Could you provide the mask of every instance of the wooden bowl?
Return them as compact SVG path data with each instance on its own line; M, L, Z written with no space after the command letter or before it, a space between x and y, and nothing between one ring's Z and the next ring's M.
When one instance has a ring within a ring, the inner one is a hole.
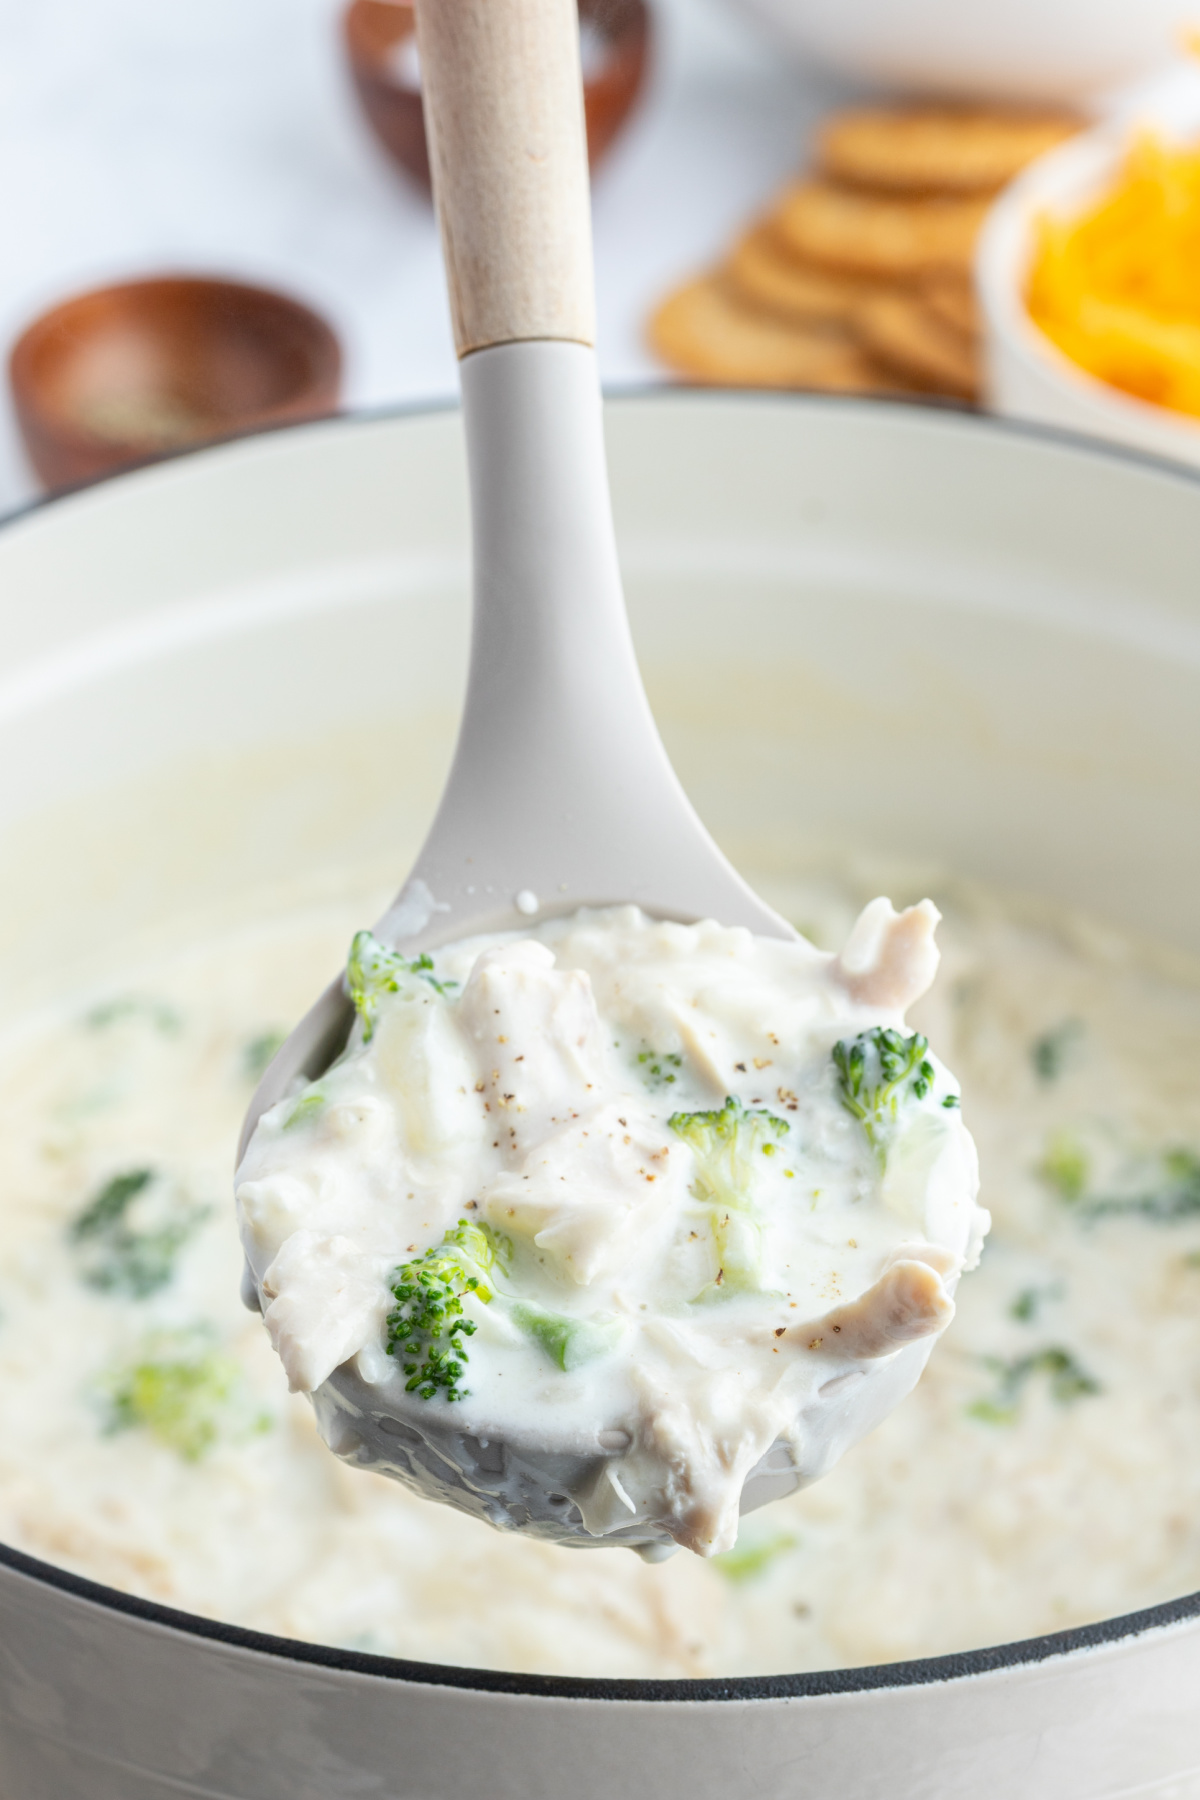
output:
M44 313L27 328L10 352L10 377L18 421L33 468L49 488L88 482L123 467L260 427L317 416L337 408L342 356L334 331L309 308L279 293L230 281L178 276L136 281L80 294Z
M343 33L353 79L364 111L378 139L393 158L428 192L431 186L419 77L414 57L405 50L415 51L414 7L405 0L352 0L343 16ZM645 0L578 0L584 39L584 100L590 163L594 169L623 125L644 82L651 30Z

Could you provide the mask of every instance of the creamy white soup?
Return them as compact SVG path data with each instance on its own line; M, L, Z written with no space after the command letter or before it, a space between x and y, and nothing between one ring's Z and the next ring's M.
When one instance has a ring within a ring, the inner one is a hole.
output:
M320 1078L288 1093L260 1118L235 1181L241 1233L269 1333L295 1391L314 1394L321 1427L339 1453L495 1524L552 1540L639 1533L656 1553L673 1542L706 1557L735 1549L743 1484L770 1452L790 1486L818 1479L912 1389L936 1336L949 1324L959 1274L977 1265L988 1218L976 1203L979 1170L954 1079L903 1016L937 973L936 909L927 901L902 913L877 896L837 954L708 922L689 925L651 919L634 907L582 910L525 932L465 941L412 959L359 931L346 968L355 1016L346 1050ZM550 1481L529 1483L529 1452L555 1457ZM422 1443L421 1462L396 1439L395 1425ZM463 1485L444 1474L457 1449Z
M1145 1606L1200 1584L1200 977L1074 918L1047 915L934 881L944 959L936 990L910 1014L958 1077L994 1223L979 1269L958 1290L958 1314L909 1400L817 1485L747 1518L731 1551L648 1565L623 1548L568 1550L493 1529L331 1458L238 1290L241 1255L230 1198L232 1148L251 1089L275 1042L344 959L347 941L381 898L364 892L128 970L69 1012L30 1020L4 1043L0 1109L5 1202L0 1217L0 1536L20 1549L129 1592L268 1632L428 1661L540 1672L634 1677L728 1675L835 1667L953 1651L1048 1631ZM884 884L756 883L824 948L843 944L860 905Z

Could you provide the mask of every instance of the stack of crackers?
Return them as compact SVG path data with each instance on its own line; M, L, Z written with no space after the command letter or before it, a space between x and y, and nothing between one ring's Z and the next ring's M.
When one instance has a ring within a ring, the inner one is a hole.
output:
M651 345L669 366L693 380L718 385L810 388L823 391L927 393L975 403L980 393L980 358L971 262L978 233L991 200L1027 163L1080 128L1079 118L1062 113L946 105L845 110L828 118L818 136L815 174L792 185L715 269L669 296L650 321Z

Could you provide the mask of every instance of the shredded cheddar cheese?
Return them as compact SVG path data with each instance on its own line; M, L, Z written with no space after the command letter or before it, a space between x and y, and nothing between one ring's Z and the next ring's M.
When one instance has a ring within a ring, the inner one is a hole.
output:
M1200 417L1200 148L1175 146L1146 133L1133 141L1115 186L1088 210L1068 220L1045 215L1037 222L1038 240L1027 291L1028 309L1036 324L1072 361L1103 381L1151 403Z

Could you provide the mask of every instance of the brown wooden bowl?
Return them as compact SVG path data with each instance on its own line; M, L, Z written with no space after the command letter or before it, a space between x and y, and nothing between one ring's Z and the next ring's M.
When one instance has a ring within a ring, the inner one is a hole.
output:
M403 46L416 35L413 8L406 0L351 0L343 15L343 33L353 79L364 111L378 139L396 162L428 192L431 184L419 81L402 68ZM585 58L584 100L590 163L594 170L625 121L643 83L649 51L650 23L645 0L579 0L581 25L595 35L598 52L593 69Z
M236 282L176 275L131 282L78 295L45 312L28 327L11 350L9 370L17 418L33 468L50 489L74 485L186 448L265 426L322 415L337 408L342 356L335 333L314 311L282 294Z

